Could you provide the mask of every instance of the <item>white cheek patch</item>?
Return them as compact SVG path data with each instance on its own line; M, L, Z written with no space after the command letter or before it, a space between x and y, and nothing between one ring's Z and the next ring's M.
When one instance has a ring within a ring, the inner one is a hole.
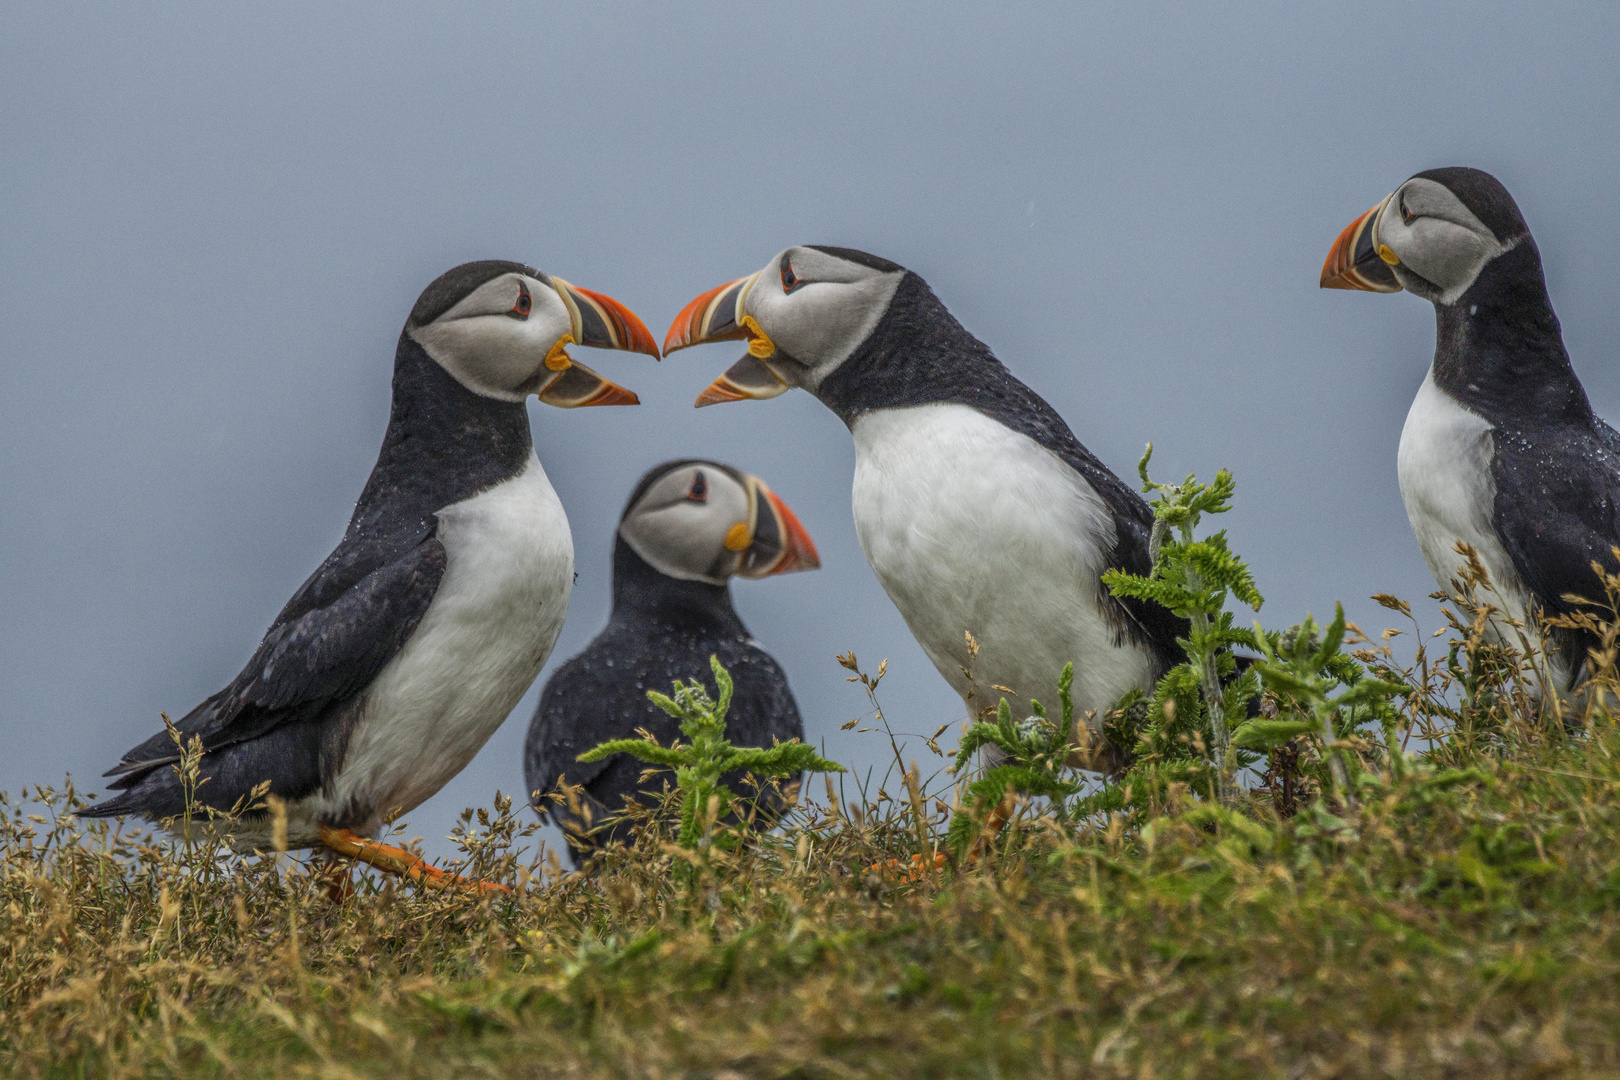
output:
M764 277L748 298L748 308L781 350L810 369L812 387L841 363L870 335L888 308L904 272L875 272L854 282L812 281L787 294L766 284Z
M516 319L507 314L518 295L516 276L509 275L480 287L434 322L412 329L409 333L433 358L464 386L479 395L520 402L530 390L549 350L572 326L571 318L552 288L527 278L532 307L527 319Z
M545 331L524 322L500 315L470 317L416 328L411 333L428 354L467 388L479 395L517 401L524 397L523 385L532 379L549 346L538 344Z
M704 471L710 487L705 503L678 497L676 501L657 506L660 489L673 482L683 490L690 484L690 473L683 471L656 485L642 503L653 502L654 509L636 509L620 524L619 533L640 557L659 572L678 579L723 584L738 560L724 560L726 534L737 522L748 520L748 493L713 469Z
M1391 198L1378 219L1378 239L1395 253L1404 267L1443 290L1438 302L1452 304L1472 285L1485 265L1514 246L1499 243L1492 232L1448 189L1433 181L1421 179L1409 181ZM1402 201L1415 220L1408 224L1400 212Z

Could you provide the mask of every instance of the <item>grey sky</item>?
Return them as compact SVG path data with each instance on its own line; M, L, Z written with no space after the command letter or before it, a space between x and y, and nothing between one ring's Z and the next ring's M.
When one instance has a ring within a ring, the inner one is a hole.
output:
M1273 626L1344 603L1369 630L1387 623L1367 595L1388 590L1419 601L1432 587L1402 511L1393 464L1399 429L1434 346L1431 308L1415 298L1319 292L1317 270L1339 229L1419 168L1462 163L1493 171L1516 196L1540 245L1568 347L1600 414L1620 418L1616 252L1620 250L1620 5L1564 5L885 6L881 5L191 5L75 7L44 3L0 7L0 790L72 776L85 787L125 749L232 677L283 602L337 541L381 441L395 337L418 291L445 268L476 257L521 259L630 304L660 337L683 302L797 242L854 246L894 259L924 275L958 318L1063 414L1083 442L1126 477L1149 438L1161 477L1234 468L1239 508L1223 523L1256 570ZM867 708L832 656L852 647L867 666L891 660L880 696L898 730L929 731L962 713L865 566L849 516L852 447L842 424L807 394L693 411L691 398L739 352L732 343L679 353L668 362L603 352L581 357L642 396L640 409L563 411L531 405L537 448L572 520L580 578L553 665L580 649L605 621L611 529L632 482L656 460L709 455L762 475L797 511L821 548L822 571L733 587L742 616L788 671L811 735L847 764L882 763L884 744L837 728ZM537 687L468 769L410 820L436 853L459 808L521 789L520 748Z

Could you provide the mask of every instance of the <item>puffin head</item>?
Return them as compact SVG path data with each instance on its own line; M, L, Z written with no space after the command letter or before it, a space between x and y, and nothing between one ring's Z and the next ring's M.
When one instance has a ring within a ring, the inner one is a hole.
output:
M1452 305L1464 295L1490 263L1528 239L1529 232L1521 212L1504 186L1488 173L1464 166L1427 170L1412 177L1381 202L1352 222L1340 235L1327 256L1320 279L1320 287L1390 292L1404 289L1440 305Z
M565 408L639 403L636 395L573 360L565 348L571 344L631 351L660 356L654 338L633 312L608 296L586 290L523 264L498 259L466 263L441 275L421 293L403 331L463 386L481 396L519 402L533 392L545 403Z
M665 339L664 353L706 342L736 339L746 339L749 351L696 399L697 406L751 398L771 398L795 386L815 391L821 381L854 352L877 326L887 310L907 269L890 261L852 249L821 246L795 246L782 251L761 270L699 295L678 314Z
M665 576L723 586L732 575L754 578L820 567L815 545L796 516L759 478L707 459L665 462L646 473L630 496L618 527L618 535L644 561Z

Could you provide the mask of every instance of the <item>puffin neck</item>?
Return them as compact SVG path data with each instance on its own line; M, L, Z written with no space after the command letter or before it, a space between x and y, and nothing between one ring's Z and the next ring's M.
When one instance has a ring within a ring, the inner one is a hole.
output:
M1560 326L1547 292L1539 254L1532 238L1526 235L1515 246L1486 265L1470 288L1453 304L1436 304L1437 344L1433 370L1435 384L1476 413L1499 425L1520 429L1561 422L1592 423L1592 410L1563 345Z
M849 425L862 413L874 409L945 402L975 404L985 390L1011 378L989 348L967 331L944 306L921 277L909 270L902 278L886 312L871 333L815 390L816 396Z
M728 586L674 578L655 569L637 554L624 539L616 534L612 570L612 611L610 619L615 621L631 615L653 619L674 627L704 628L719 634L747 636L747 631L733 608Z
M392 514L427 515L520 474L534 455L526 404L486 398L467 389L428 355L419 343L403 332L396 351L390 418L376 466L357 505L353 526L371 511L387 507Z

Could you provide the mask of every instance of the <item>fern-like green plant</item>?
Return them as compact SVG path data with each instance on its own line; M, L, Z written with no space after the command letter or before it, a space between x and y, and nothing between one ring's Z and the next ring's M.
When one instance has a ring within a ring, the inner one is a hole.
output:
M1050 799L1052 811L1060 822L1068 821L1069 799L1083 787L1066 767L1073 748L1074 710L1072 697L1073 663L1067 664L1059 677L1060 719L1053 721L1040 701L1031 700L1031 717L1015 724L1006 698L1000 699L995 723L978 721L969 726L958 746L954 767L958 773L970 766L974 753L989 745L1000 751L1001 759L968 787L968 808L954 815L947 836L947 846L960 858L972 841L975 826L986 810L998 806L1009 791Z
M648 698L678 722L681 732L690 742L664 746L650 739L617 739L602 743L577 757L580 762L596 762L616 753L627 753L647 763L674 769L680 798L680 825L677 841L681 847L694 851L707 841L715 823L726 814L735 795L719 778L738 768L766 778L789 778L804 772L843 772L843 767L819 756L813 748L795 739L769 747L735 747L725 736L725 720L735 688L731 677L716 655L709 660L719 696L713 700L699 680L673 682L673 697L648 690Z
M1335 618L1326 628L1319 627L1311 616L1283 633L1265 632L1257 622L1253 637L1265 657L1251 668L1267 690L1291 702L1297 719L1252 718L1234 732L1233 744L1250 750L1267 751L1303 734L1318 740L1321 758L1328 764L1328 777L1346 803L1355 801L1350 770L1356 761L1340 744L1342 739L1371 721L1383 725L1387 743L1396 755L1393 729L1399 718L1389 698L1408 691L1409 687L1373 677L1358 662L1340 651L1347 627L1342 605L1337 603Z
M1109 569L1102 579L1114 595L1155 602L1190 621L1188 637L1181 642L1189 659L1163 676L1146 710L1147 723L1167 736L1172 725L1177 736L1208 733L1214 764L1214 786L1218 799L1229 799L1234 776L1241 764L1231 742L1228 717L1243 714L1245 704L1259 694L1259 683L1251 671L1233 680L1236 665L1230 651L1233 646L1256 647L1253 632L1234 625L1233 615L1224 609L1230 596L1258 611L1264 601L1245 562L1229 549L1224 530L1199 539L1194 532L1204 515L1228 512L1236 485L1231 473L1222 469L1207 486L1190 474L1180 485L1153 482L1147 469L1154 447L1149 443L1138 467L1144 492L1157 494L1152 506L1155 520L1150 543L1153 570L1146 576ZM1189 757L1185 744L1162 747L1161 758Z

